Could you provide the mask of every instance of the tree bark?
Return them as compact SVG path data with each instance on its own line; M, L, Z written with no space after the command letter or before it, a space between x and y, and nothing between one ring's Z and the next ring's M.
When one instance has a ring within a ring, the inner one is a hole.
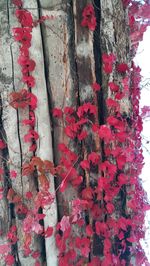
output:
M31 58L36 59L36 67L33 73L36 80L36 85L32 92L38 97L38 105L35 112L36 120L36 124L35 129L38 133L40 137L37 143L36 155L43 160L47 160L54 161L57 166L60 156L57 147L59 143L64 143L70 147L81 159L87 159L87 154L93 150L103 153L105 149L99 139L96 138L91 131L85 142L81 143L69 140L64 133L64 121L56 122L51 115L52 108L57 107L63 109L67 106L71 106L76 109L84 103L89 101L98 107L98 111L95 122L100 125L104 124L108 115L108 111L106 108L106 100L111 94L108 88L108 82L115 80L121 82L120 76L113 72L109 77L102 70L102 53L114 53L118 58L124 62L129 63L129 30L127 24L127 15L123 8L121 0L93 0L97 22L97 26L94 33L81 26L82 14L83 8L91 1L85 0L81 1L61 0L33 0L31 1L23 0L23 7L31 12L35 20L43 16L53 16L53 19L49 19L44 22L33 29L32 36L32 45L30 49ZM0 164L4 171L2 185L4 188L4 196L0 203L0 225L2 232L0 239L0 244L8 241L6 235L11 225L17 225L17 231L18 241L13 251L17 265L34 265L35 261L32 256L26 257L22 254L22 249L24 238L22 230L23 218L18 216L15 212L14 206L7 201L7 193L9 188L13 188L22 197L30 210L35 202L28 202L25 198L26 192L31 191L36 195L38 188L40 191L40 183L29 176L22 176L22 167L24 163L29 162L33 155L29 150L29 144L24 143L24 136L28 131L28 127L22 125L22 120L29 118L29 110L15 110L8 103L9 94L14 91L17 91L24 86L21 80L21 70L17 63L19 51L18 43L14 42L12 35L12 28L18 25L14 15L15 9L13 5L7 0L1 0L0 7L0 102L1 106L0 129L0 138L7 142L7 147L0 153ZM70 185L64 193L57 192L57 198L52 205L48 206L45 211L44 225L46 229L49 225L55 227L57 223L64 215L67 216L71 214L71 200L78 198L78 192ZM40 250L41 254L41 265L58 266L58 252L55 243L55 231L52 237L44 240L37 237L33 237L32 246L33 251ZM131 105L129 97L121 101L121 112L129 116L131 111ZM90 177L86 172L85 177L84 186L88 187L93 184L99 175L94 173ZM50 186L50 192L55 195L55 189L60 185L60 180L55 181L54 176L49 176ZM97 98L90 85L97 81L103 88ZM17 177L13 180L10 179L10 173L13 169L17 172ZM93 237L93 251L91 251L91 257L95 255L94 247L97 240ZM93 223L89 215L89 223ZM5 265L2 261L0 265ZM88 127L85 130L90 131Z

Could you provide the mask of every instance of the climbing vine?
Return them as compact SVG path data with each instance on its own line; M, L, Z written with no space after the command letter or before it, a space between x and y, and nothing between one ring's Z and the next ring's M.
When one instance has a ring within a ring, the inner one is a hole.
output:
M143 159L141 147L141 138L142 122L139 112L140 85L140 70L133 62L127 63L123 61L119 62L117 56L113 53L102 55L102 71L109 76L113 71L121 78L121 83L112 79L108 84L110 93L105 103L108 115L105 122L101 125L97 120L99 109L92 101L86 101L76 108L72 106L67 106L63 108L56 107L52 109L52 115L56 124L63 120L63 128L65 136L83 146L91 133L100 143L101 151L93 148L86 153L77 154L65 143L59 143L58 150L60 157L59 162L56 166L53 162L36 157L37 141L40 137L35 128L35 111L38 106L38 100L34 93L34 88L37 81L32 74L36 67L36 58L30 58L30 50L32 43L32 29L41 23L54 17L43 16L35 22L31 13L23 8L22 0L12 0L16 8L15 15L20 25L12 29L14 39L19 45L18 63L21 69L24 87L9 94L9 105L15 109L29 109L29 118L20 122L29 127L28 133L24 137L24 143L30 143L29 152L34 152L31 160L23 165L22 176L36 177L39 183L36 195L29 191L25 194L25 198L10 187L7 194L7 200L15 206L15 211L22 219L22 226L24 234L24 244L22 248L25 256L32 256L35 260L35 266L40 266L40 251L32 251L32 237L36 234L49 239L54 233L58 252L59 266L73 265L80 266L86 265L90 266L121 265L142 265L142 263L148 263L139 240L144 237L144 212L149 209L145 193L139 179L143 163ZM139 43L147 26L149 4L142 5L136 1L123 1L124 7L128 13L129 19L132 59L136 52ZM45 216L44 212L39 212L54 202L57 194L64 193L68 187L73 187L77 192L77 197L70 202L70 214L62 216L55 228L49 226L45 228L41 222ZM2 257L7 265L14 265L15 259L11 246L17 244L18 238L17 226L11 225L7 234L8 243L0 246ZM97 24L94 6L89 3L83 10L81 24L88 31L95 31ZM129 116L122 111L121 104L126 97L131 100L132 109ZM54 195L50 192L49 174L59 181ZM103 91L103 85L95 81L91 86L96 99L99 92ZM94 256L95 238L98 244L99 254ZM17 173L14 168L10 173L10 178L15 180ZM28 208L26 202L34 199L34 207ZM6 145L5 141L0 139L0 149L5 149ZM0 200L3 196L3 188L0 187ZM4 173L2 167L0 173Z

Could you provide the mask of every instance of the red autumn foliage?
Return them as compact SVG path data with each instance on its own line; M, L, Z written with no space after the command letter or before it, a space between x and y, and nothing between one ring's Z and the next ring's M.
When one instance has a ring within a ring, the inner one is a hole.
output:
M31 32L32 32L31 28L21 28L15 27L17 28L13 28L14 39L19 42L22 43L23 47L29 48L31 45L31 41L32 37Z
M0 140L0 149L4 149L6 147L6 143L1 139Z
M18 7L21 7L22 5L22 1L20 0L12 0L12 3Z
M22 27L32 27L33 25L33 20L32 16L30 12L24 9L25 10L19 9L17 9L15 13L15 14L18 19L18 20Z
M141 112L142 110L141 117L144 119L150 117L150 106L146 106L142 107Z
M53 227L47 227L47 228L44 233L44 236L47 238L52 236L53 232Z
M36 140L40 137L39 136L37 132L33 130L29 130L28 135L27 133L24 137L24 141L27 142L29 142L33 140L37 141Z
M90 165L88 160L84 160L80 162L80 165L84 170L89 169L90 169Z
M62 110L58 108L54 108L52 111L53 116L59 118L60 118L64 115L63 114Z
M111 131L111 130L108 126L104 125L100 126L100 128L98 132L98 134L100 138L105 140L106 142L110 141L113 137Z
M30 106L32 109L33 110L36 108L37 104L37 99L35 95L29 92L25 89L23 89L18 92L14 92L10 93L9 98L10 96L10 100L9 103L12 107L16 109L19 108L27 108L25 107Z
M89 239L85 237L81 238L80 237L76 237L76 248L80 250L82 256L87 257L88 257L90 250L90 241Z
M128 70L129 72L129 68L127 64L123 63L119 64L117 64L116 69L119 73L123 74L127 72Z
M93 6L94 5L88 4L87 5L84 9L82 13L82 17L83 17L81 24L81 26L86 27L87 27L91 30L94 31L96 27L97 23L96 22L95 12Z
M7 265L8 266L13 266L15 261L15 259L13 255L9 254L5 257L5 261Z
M98 90L99 92L101 88L99 84L95 82L95 83L92 84L92 87L93 91L97 92Z
M95 152L93 152L89 154L88 157L88 161L95 165L97 165L99 163L100 159L100 155Z
M33 88L35 85L35 78L32 76L26 76L24 75L22 79L22 81L26 84L28 84L26 85L30 88Z
M77 114L80 119L86 115L90 115L91 114L96 115L97 111L97 108L94 104L93 106L90 102L86 102L88 103L85 103L81 106L78 108L77 113Z
M119 86L113 82L109 82L108 84L112 92L118 92L119 90Z
M55 196L49 192L50 185L46 174L50 173L61 178L61 183L59 188L59 192L67 189L68 184L77 190L80 184L79 198L73 199L70 204L72 208L72 212L63 216L60 222L57 226L58 233L56 233L56 244L59 250L59 265L74 265L81 266L85 264L89 266L122 265L126 265L126 260L121 258L128 252L128 242L135 244L129 248L132 256L132 252L136 258L136 264L140 265L146 261L139 243L140 238L144 236L144 232L141 226L144 220L144 216L141 210L146 210L150 207L141 200L146 198L137 178L142 168L142 160L140 136L140 132L142 129L142 123L139 114L139 93L140 69L132 64L132 69L129 69L128 65L124 63L117 63L115 67L116 56L113 54L102 54L103 70L108 75L114 70L121 74L122 80L122 84L117 84L113 81L108 83L109 89L111 96L106 101L106 107L109 115L106 119L106 124L100 125L95 121L97 116L97 107L91 102L85 102L76 109L68 106L63 111L56 107L52 111L55 118L59 118L64 117L65 129L64 131L69 138L85 142L87 137L91 134L90 130L99 136L102 141L103 151L103 155L101 159L97 151L88 148L86 157L79 156L69 149L67 145L61 143L58 148L62 155L56 168L53 163L48 161L43 161L38 157L33 157L29 163L23 165L23 175L32 176L35 170L38 174L38 178L40 186L40 190L33 196L31 192L27 192L25 196L27 201L34 197L34 209L32 213L23 203L21 197L10 187L7 196L8 201L14 204L16 215L20 216L24 215L23 227L25 234L24 245L23 249L26 256L31 255L34 259L39 259L39 253L33 252L30 247L32 240L31 233L40 234L45 237L51 237L54 230L50 226L44 231L39 221L45 218L45 214L38 214L36 210L49 206L54 202ZM18 62L21 67L22 75L22 81L30 88L35 87L35 80L31 73L35 68L36 64L34 60L30 58L29 48L32 42L32 27L48 18L42 16L38 21L34 21L30 12L21 8L22 2L18 0L13 0L13 2L18 8L15 13L21 26L13 29L14 37L20 46L20 54ZM11 100L10 105L15 108L22 108L29 107L30 111L29 119L22 120L23 124L29 126L29 133L23 138L27 142L33 142L30 147L33 152L36 148L36 142L39 138L38 134L35 130L35 119L34 110L37 106L37 98L26 90L21 90L10 95ZM131 43L135 51L146 27L143 23L138 24L138 18L149 18L148 12L149 8L148 4L142 5L133 1L124 0L123 5L129 9L129 18ZM90 3L83 9L81 26L88 28L93 31L96 27L96 21L94 8ZM132 131L121 113L120 101L125 96L131 99L133 110L133 117L130 117L132 124ZM102 239L103 245L103 258L93 257L89 263L87 261L93 245L93 235L96 233ZM126 215L128 219L121 215L115 203L120 194L124 192L124 187L127 188L125 196L128 195L126 206ZM8 238L11 242L16 243L16 231L12 227L9 231ZM83 235L74 235L73 224L82 229ZM14 259L12 255L7 254L6 261L7 265L14 265ZM92 168L101 173L98 179L91 177ZM104 89L99 84L95 83L92 86L94 92ZM85 226L85 215L88 213L93 220L89 220L89 224ZM1 245L2 250L6 253L10 252L9 246ZM112 242L119 237L119 253L117 249L117 244ZM113 214L117 211L121 217L116 218ZM117 255L112 254L115 247L117 251ZM80 171L84 172L86 178L80 174ZM40 265L39 260L36 260L35 265ZM89 177L89 185L85 184L87 180ZM132 77L130 81L128 74ZM0 190L3 194L3 187ZM130 227L130 235L126 236L129 232ZM134 185L134 189L130 188Z
M106 54L104 54L102 55L103 67L103 71L107 74L108 74L112 73L113 67L113 63L115 62L116 58L114 54L108 54L110 55Z
M22 71L21 69L23 75L25 75L25 76L29 74L27 73L34 71L36 65L34 60L30 59L28 56L20 55L20 57L18 59L18 64L22 67Z

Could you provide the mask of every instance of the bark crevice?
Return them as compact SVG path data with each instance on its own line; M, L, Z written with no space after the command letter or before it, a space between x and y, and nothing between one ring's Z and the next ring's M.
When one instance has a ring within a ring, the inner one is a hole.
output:
M10 177L10 172L8 164L9 160L9 153L7 145L2 151L2 154L1 163L3 167L4 172L3 177L4 175L3 187L4 185L4 199L6 203L8 210L8 221L3 221L3 225L2 225L5 231L5 232L2 233L6 235L9 230L9 229L11 226L16 224L16 220L15 209L14 203L8 203L7 196L7 194L10 188L12 188L12 185ZM3 125L2 116L3 109L2 106L2 101L0 97L0 104L1 108L0 115L0 139L7 143L7 140L5 130ZM12 255L14 256L15 260L15 264L16 266L20 266L21 265L19 257L18 247L17 242L16 244L12 244L11 249ZM5 226L6 225L8 226Z

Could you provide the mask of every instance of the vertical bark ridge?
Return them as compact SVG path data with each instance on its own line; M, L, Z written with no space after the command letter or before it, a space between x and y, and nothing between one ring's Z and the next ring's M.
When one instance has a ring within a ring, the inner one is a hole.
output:
M46 58L48 58L47 67L49 75L50 89L49 93L51 97L52 106L50 108L52 111L52 108L57 107L63 109L67 106L72 106L76 108L76 99L77 99L75 83L76 78L75 77L76 74L74 69L73 56L71 49L72 36L71 27L72 25L69 24L70 12L70 1L68 4L65 0L62 4L58 1L60 5L60 9L57 10L58 5L54 6L53 10L50 11L42 9L42 15L53 15L54 19L51 21L46 21L43 27L43 32L45 49L46 53ZM73 150L74 142L69 142L68 138L64 134L64 121L57 122L57 121L53 119L54 149L54 153L55 163L58 164L60 156L59 156L57 147L59 143L68 143ZM74 197L75 190L70 193L57 193L58 201L59 220L65 214L67 215L70 208L71 197L69 201L69 196ZM59 186L60 182L57 182L56 186ZM58 45L59 43L58 50L56 48L57 43ZM59 73L56 78L55 73ZM40 5L43 6L43 1ZM52 5L49 3L49 7Z
M122 1L116 0L112 1L102 0L101 3L101 43L102 43L101 47L102 53L106 53L108 54L113 53L117 58L117 63L130 63L129 52L130 47L128 33L129 30L127 24L127 15L124 10L122 5ZM102 84L104 92L104 101L106 113L105 114L105 120L112 113L108 111L105 101L110 96L113 100L113 95L108 86L108 82L112 81L116 82L119 86L122 86L122 80L123 76L116 71L114 66L112 74L108 75L102 71ZM126 214L127 207L126 202L127 201L126 194L126 186L123 186L117 195L114 197L113 202L115 209L111 217L117 221L121 216L128 218ZM120 101L120 112L123 120L125 115L130 116L131 112L131 108L130 93L127 93L125 97ZM130 257L129 245L127 243L127 247L125 251L121 253L121 258L126 260L127 265L129 265ZM114 247L120 244L119 240L114 234L112 238L113 253L118 256L118 250ZM114 179L116 183L119 173L129 174L127 165L121 172L118 168ZM107 155L107 159L112 163L118 165L115 159L108 156ZM117 141L114 143L112 143L112 148L117 147L118 143ZM122 148L126 149L126 140L121 146ZM125 237L130 236L130 229L128 229ZM104 152L106 151L107 145L104 145ZM109 216L106 218L109 219Z
M53 156L51 128L51 123L49 115L49 109L47 93L47 87L45 74L44 67L44 59L42 42L40 26L38 26L33 28L32 35L32 44L30 50L30 56L34 59L36 63L36 67L33 72L33 76L35 77L36 82L33 93L35 94L38 100L38 105L35 111L36 123L35 129L39 135L39 140L37 141L37 145L36 156L40 157L42 160L46 160L53 161ZM44 224L44 228L47 229L47 227L52 226L54 229L54 233L50 238L46 238L45 241L46 255L46 259L47 265L57 265L57 249L55 243L55 229L57 222L57 210L56 197L51 205L51 201L43 210L44 215L45 213ZM38 4L36 0L30 4L31 10L30 10L34 19L39 19ZM50 184L49 192L55 197L54 177L50 174L48 177ZM24 1L24 9L28 6L29 1ZM39 191L41 189L39 183Z
M99 104L102 102L102 93L99 93L98 98L92 89L92 85L95 81L101 85L101 61L100 38L100 11L96 8L97 27L94 33L87 28L81 26L82 17L82 13L89 1L83 1L79 3L78 1L74 1L74 9L75 31L75 40L76 58L77 66L79 81L79 89L80 105L82 106L84 103L89 102L94 105L98 107L98 111L94 123L98 124L103 122L103 114L101 108L103 107ZM91 129L91 125L87 125L84 129L88 131L88 137L82 141L82 149L83 159L87 161L88 154L94 151L100 153L102 153L99 137L94 135ZM85 170L85 186L86 188L90 187L94 188L97 183L99 172L94 170L89 173ZM89 256L88 261L91 261L96 252L94 250L100 250L101 243L96 235L93 236L95 237L91 237L91 251ZM90 225L94 226L94 222L90 209L86 221L86 225L90 224ZM98 1L93 3L100 8Z

